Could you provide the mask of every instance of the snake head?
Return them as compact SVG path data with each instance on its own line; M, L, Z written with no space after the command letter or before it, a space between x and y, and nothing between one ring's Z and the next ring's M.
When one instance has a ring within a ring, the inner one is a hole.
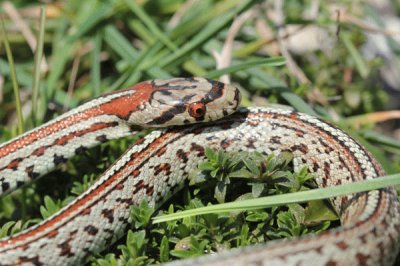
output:
M148 94L151 91L147 100L141 104L140 110L132 114L131 120L143 127L161 127L213 121L224 117L236 111L240 102L240 92L236 87L216 81L210 80L203 78L195 77L193 78L176 78L164 80L155 80L146 82L136 87L146 89Z

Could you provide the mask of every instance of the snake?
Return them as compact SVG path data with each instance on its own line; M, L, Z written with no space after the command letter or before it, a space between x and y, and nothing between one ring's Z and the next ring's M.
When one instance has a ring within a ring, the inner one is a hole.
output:
M92 254L100 252L123 235L129 223L130 206L138 205L144 200L157 207L170 193L183 185L189 172L205 159L205 147L230 151L256 151L265 155L273 153L292 152L295 172L305 166L313 174L319 187L326 187L375 178L385 175L383 169L374 157L348 134L333 125L313 116L281 108L239 107L241 97L238 87L203 78L193 77L146 81L125 89L106 94L87 102L44 124L2 144L0 148L0 193L5 194L37 179L74 156L89 148L112 139L128 136L147 128L156 128L133 145L84 192L56 213L39 223L11 236L0 239L0 265L78 265L86 262ZM393 265L400 247L400 208L395 188L388 187L382 189L335 197L330 200L340 218L341 226L316 235L312 234L208 255L192 259L172 262L168 265Z

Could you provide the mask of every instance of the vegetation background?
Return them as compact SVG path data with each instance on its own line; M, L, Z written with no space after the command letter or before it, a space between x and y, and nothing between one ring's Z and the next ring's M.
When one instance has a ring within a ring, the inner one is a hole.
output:
M129 86L143 80L174 77L205 76L236 84L244 94L243 106L268 106L276 104L288 105L297 110L319 116L336 124L361 142L376 156L389 174L400 172L400 63L399 59L400 43L400 5L398 1L329 1L307 0L300 1L212 0L134 0L38 1L15 0L0 2L0 12L3 28L0 33L0 143L10 139L63 113L96 96ZM329 226L327 220L335 222L335 216L327 208L311 219L306 210L311 208L298 205L269 212L250 212L239 216L243 222L258 223L239 227L237 217L222 215L210 215L143 229L148 223L153 210L143 206L132 211L133 226L142 230L132 232L102 254L95 254L90 263L95 265L144 264L201 254L219 247L241 246L268 239L319 231ZM0 199L0 219L3 225L1 235L14 233L49 216L87 188L138 136L97 147L61 166L37 182ZM281 171L303 184L308 178L306 172L302 175L290 174L286 168L290 160L286 158L267 158L272 163L270 177ZM197 197L199 193L198 189L184 190L180 208L193 208L204 204ZM287 185L273 188L279 193L293 190ZM170 205L173 199L165 205L168 213L174 209ZM13 64L7 54L7 44L13 56ZM211 162L218 155L209 151ZM235 160L233 166L244 167ZM219 230L223 225L228 227L227 231ZM13 83L13 70L17 77ZM211 232L204 228L215 228Z

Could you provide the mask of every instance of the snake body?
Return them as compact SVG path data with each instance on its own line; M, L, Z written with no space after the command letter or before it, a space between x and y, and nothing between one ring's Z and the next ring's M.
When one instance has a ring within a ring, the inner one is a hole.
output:
M0 265L73 265L84 262L90 254L98 252L121 236L128 223L129 208L145 199L156 206L171 191L182 185L189 171L204 159L204 147L243 151L256 151L265 154L289 151L294 154L295 170L304 165L315 175L318 186L323 187L379 177L384 174L380 165L365 149L344 132L314 117L291 111L277 109L243 108L232 115L240 100L238 90L232 86L199 78L160 80L141 83L129 89L102 96L75 109L46 124L0 146L0 182L3 193L10 191L48 172L56 165L84 149L110 139L132 134L141 128L185 124L196 122L211 122L156 130L140 140L115 163L84 193L57 213L40 223L18 234L0 240ZM390 188L331 199L333 204L341 219L342 227L319 235L312 235L281 242L247 248L176 263L182 265L311 265L392 265L399 249L400 221L400 209L395 190Z

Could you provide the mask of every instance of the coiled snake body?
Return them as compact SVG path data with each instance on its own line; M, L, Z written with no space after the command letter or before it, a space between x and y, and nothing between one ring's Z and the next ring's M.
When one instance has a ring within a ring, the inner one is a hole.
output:
M316 118L303 114L280 109L244 108L233 114L241 100L238 90L232 86L200 78L179 79L158 80L141 83L131 88L102 96L75 109L46 124L0 146L0 185L3 193L10 191L42 175L82 150L107 140L128 135L142 128L188 124L194 122L213 122L156 130L140 140L130 149L84 193L60 211L43 222L15 235L0 240L0 265L75 265L83 262L92 253L100 251L119 237L128 223L129 207L145 199L154 204L162 200L165 195L183 182L188 172L204 159L204 150L206 146L231 150L257 151L266 154L273 152L293 151L295 168L305 164L317 177L319 187L331 186L359 180L375 178L383 175L382 168L368 152L344 132ZM399 249L400 209L393 187L331 199L343 225L338 229L287 241L247 248L175 263L181 265L387 265L393 263Z

